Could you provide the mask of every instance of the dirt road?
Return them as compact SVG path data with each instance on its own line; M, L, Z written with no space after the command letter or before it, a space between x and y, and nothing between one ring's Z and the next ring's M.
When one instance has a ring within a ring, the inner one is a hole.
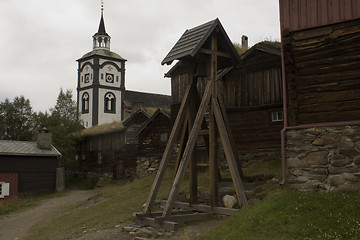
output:
M56 215L61 212L64 206L71 203L79 201L84 201L92 195L92 191L72 191L65 196L61 197L54 198L42 200L37 206L28 210L23 211L11 214L4 217L0 217L0 240L11 240L20 239L27 235L27 233L32 226L41 221Z

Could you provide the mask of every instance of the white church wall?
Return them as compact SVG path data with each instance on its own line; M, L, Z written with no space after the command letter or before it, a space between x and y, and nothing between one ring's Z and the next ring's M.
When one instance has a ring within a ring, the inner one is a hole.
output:
M98 125L106 124L107 123L111 123L115 121L121 121L121 91L117 91L105 89L99 89L99 103L98 107L99 111L99 116ZM104 104L105 94L109 92L110 92L114 94L116 99L115 113L106 113L105 110L105 102Z

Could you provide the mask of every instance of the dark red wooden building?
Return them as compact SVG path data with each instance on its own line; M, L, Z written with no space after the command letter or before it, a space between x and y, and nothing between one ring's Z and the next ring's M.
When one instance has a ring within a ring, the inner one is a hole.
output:
M0 199L10 197L15 197L26 194L52 193L56 191L56 171L59 166L59 158L61 155L56 148L51 145L51 133L46 132L39 133L38 142L12 141L0 140L0 180L1 186ZM6 190L6 194L2 192Z

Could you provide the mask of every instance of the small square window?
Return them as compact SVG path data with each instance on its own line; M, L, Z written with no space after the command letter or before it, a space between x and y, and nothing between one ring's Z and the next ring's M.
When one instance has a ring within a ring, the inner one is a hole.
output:
M279 112L272 112L271 114L272 122L276 122L283 121L283 112L281 111L277 111Z
M101 79L105 78L104 77L104 74L102 72L101 74Z
M161 133L160 136L160 141L165 142L168 140L168 135L165 131L165 133Z

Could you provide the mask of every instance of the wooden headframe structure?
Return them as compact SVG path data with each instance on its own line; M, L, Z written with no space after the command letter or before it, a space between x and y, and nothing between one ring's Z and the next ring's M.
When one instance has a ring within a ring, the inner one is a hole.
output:
M230 129L225 107L222 101L217 75L220 70L240 64L240 58L221 24L218 18L212 21L186 31L178 41L162 62L162 64L171 64L173 60L178 60L187 67L190 80L184 96L172 130L157 173L145 206L144 213L150 216L161 182L179 134L181 131L180 146L177 158L175 178L161 217L164 221L170 218L175 205L180 186L187 169L189 168L190 186L190 205L195 205L197 201L197 161L195 151L197 136L204 136L209 152L210 191L211 197L209 211L215 213L220 204L218 187L219 179L219 165L217 157L217 141L219 136L221 141L232 178L238 201L240 206L247 206L247 201L241 179L241 173L238 156ZM201 100L197 87L197 77L206 77L207 84ZM204 117L207 110L209 114L209 123L207 125Z

